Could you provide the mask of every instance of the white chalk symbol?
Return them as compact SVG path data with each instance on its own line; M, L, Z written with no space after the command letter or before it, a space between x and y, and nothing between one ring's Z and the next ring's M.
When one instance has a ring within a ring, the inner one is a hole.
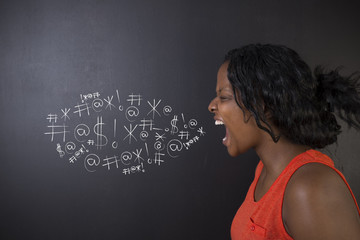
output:
M105 125L105 123L103 123L102 117L97 117L97 122L94 126L94 133L96 134L97 138L96 137L96 142L95 147L96 145L97 149L101 149L103 147L107 145L108 141L107 137L103 134L103 125Z
M74 131L74 135L75 139L79 142L85 142L90 133L90 128L85 124L79 124L75 127Z
M95 154L90 154L85 157L84 164L85 169L89 172L95 172L97 167L100 163L100 157Z

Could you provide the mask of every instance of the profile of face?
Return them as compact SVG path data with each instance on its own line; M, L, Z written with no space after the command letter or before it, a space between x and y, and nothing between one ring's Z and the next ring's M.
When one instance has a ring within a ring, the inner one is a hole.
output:
M227 74L227 70L229 63L225 62L219 69L217 74L216 97L209 103L208 110L212 113L214 113L215 125L224 125L226 132L225 136L222 141L227 148L228 152L231 156L237 156L245 152L251 148L255 148L260 142L262 132L261 131L256 124L255 120L248 111L243 112L236 102L232 85L228 79Z

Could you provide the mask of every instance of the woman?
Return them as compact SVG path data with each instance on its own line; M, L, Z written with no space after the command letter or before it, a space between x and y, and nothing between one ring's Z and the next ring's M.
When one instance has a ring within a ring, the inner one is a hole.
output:
M332 160L325 155L315 150L336 142L340 128L333 113L336 113L351 126L360 129L360 107L359 84L357 74L347 78L340 76L337 70L326 73L319 66L315 70L313 76L309 67L294 51L284 46L255 44L232 50L227 55L218 72L216 89L217 95L209 104L209 111L214 113L215 125L225 125L226 133L223 142L231 156L237 156L253 147L261 160L257 167L254 180L243 203L234 217L231 229L232 240L243 239L337 239L360 239L360 212L354 196L343 175L335 169Z

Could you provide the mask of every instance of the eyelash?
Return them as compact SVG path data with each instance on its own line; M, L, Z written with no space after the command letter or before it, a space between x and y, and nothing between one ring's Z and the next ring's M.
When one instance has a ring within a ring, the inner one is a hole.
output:
M220 100L228 100L228 98L223 96L219 96Z

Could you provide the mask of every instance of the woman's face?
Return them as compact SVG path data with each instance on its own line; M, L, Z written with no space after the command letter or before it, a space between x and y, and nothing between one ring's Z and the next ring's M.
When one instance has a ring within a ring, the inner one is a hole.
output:
M258 145L261 138L261 131L257 126L255 121L248 111L243 112L236 102L232 86L227 77L227 72L228 62L225 62L219 69L217 77L217 82L216 91L217 95L210 103L208 108L210 112L214 113L215 125L224 125L226 130L225 136L222 142L227 147L228 153L232 156L236 156L247 151L249 149Z

